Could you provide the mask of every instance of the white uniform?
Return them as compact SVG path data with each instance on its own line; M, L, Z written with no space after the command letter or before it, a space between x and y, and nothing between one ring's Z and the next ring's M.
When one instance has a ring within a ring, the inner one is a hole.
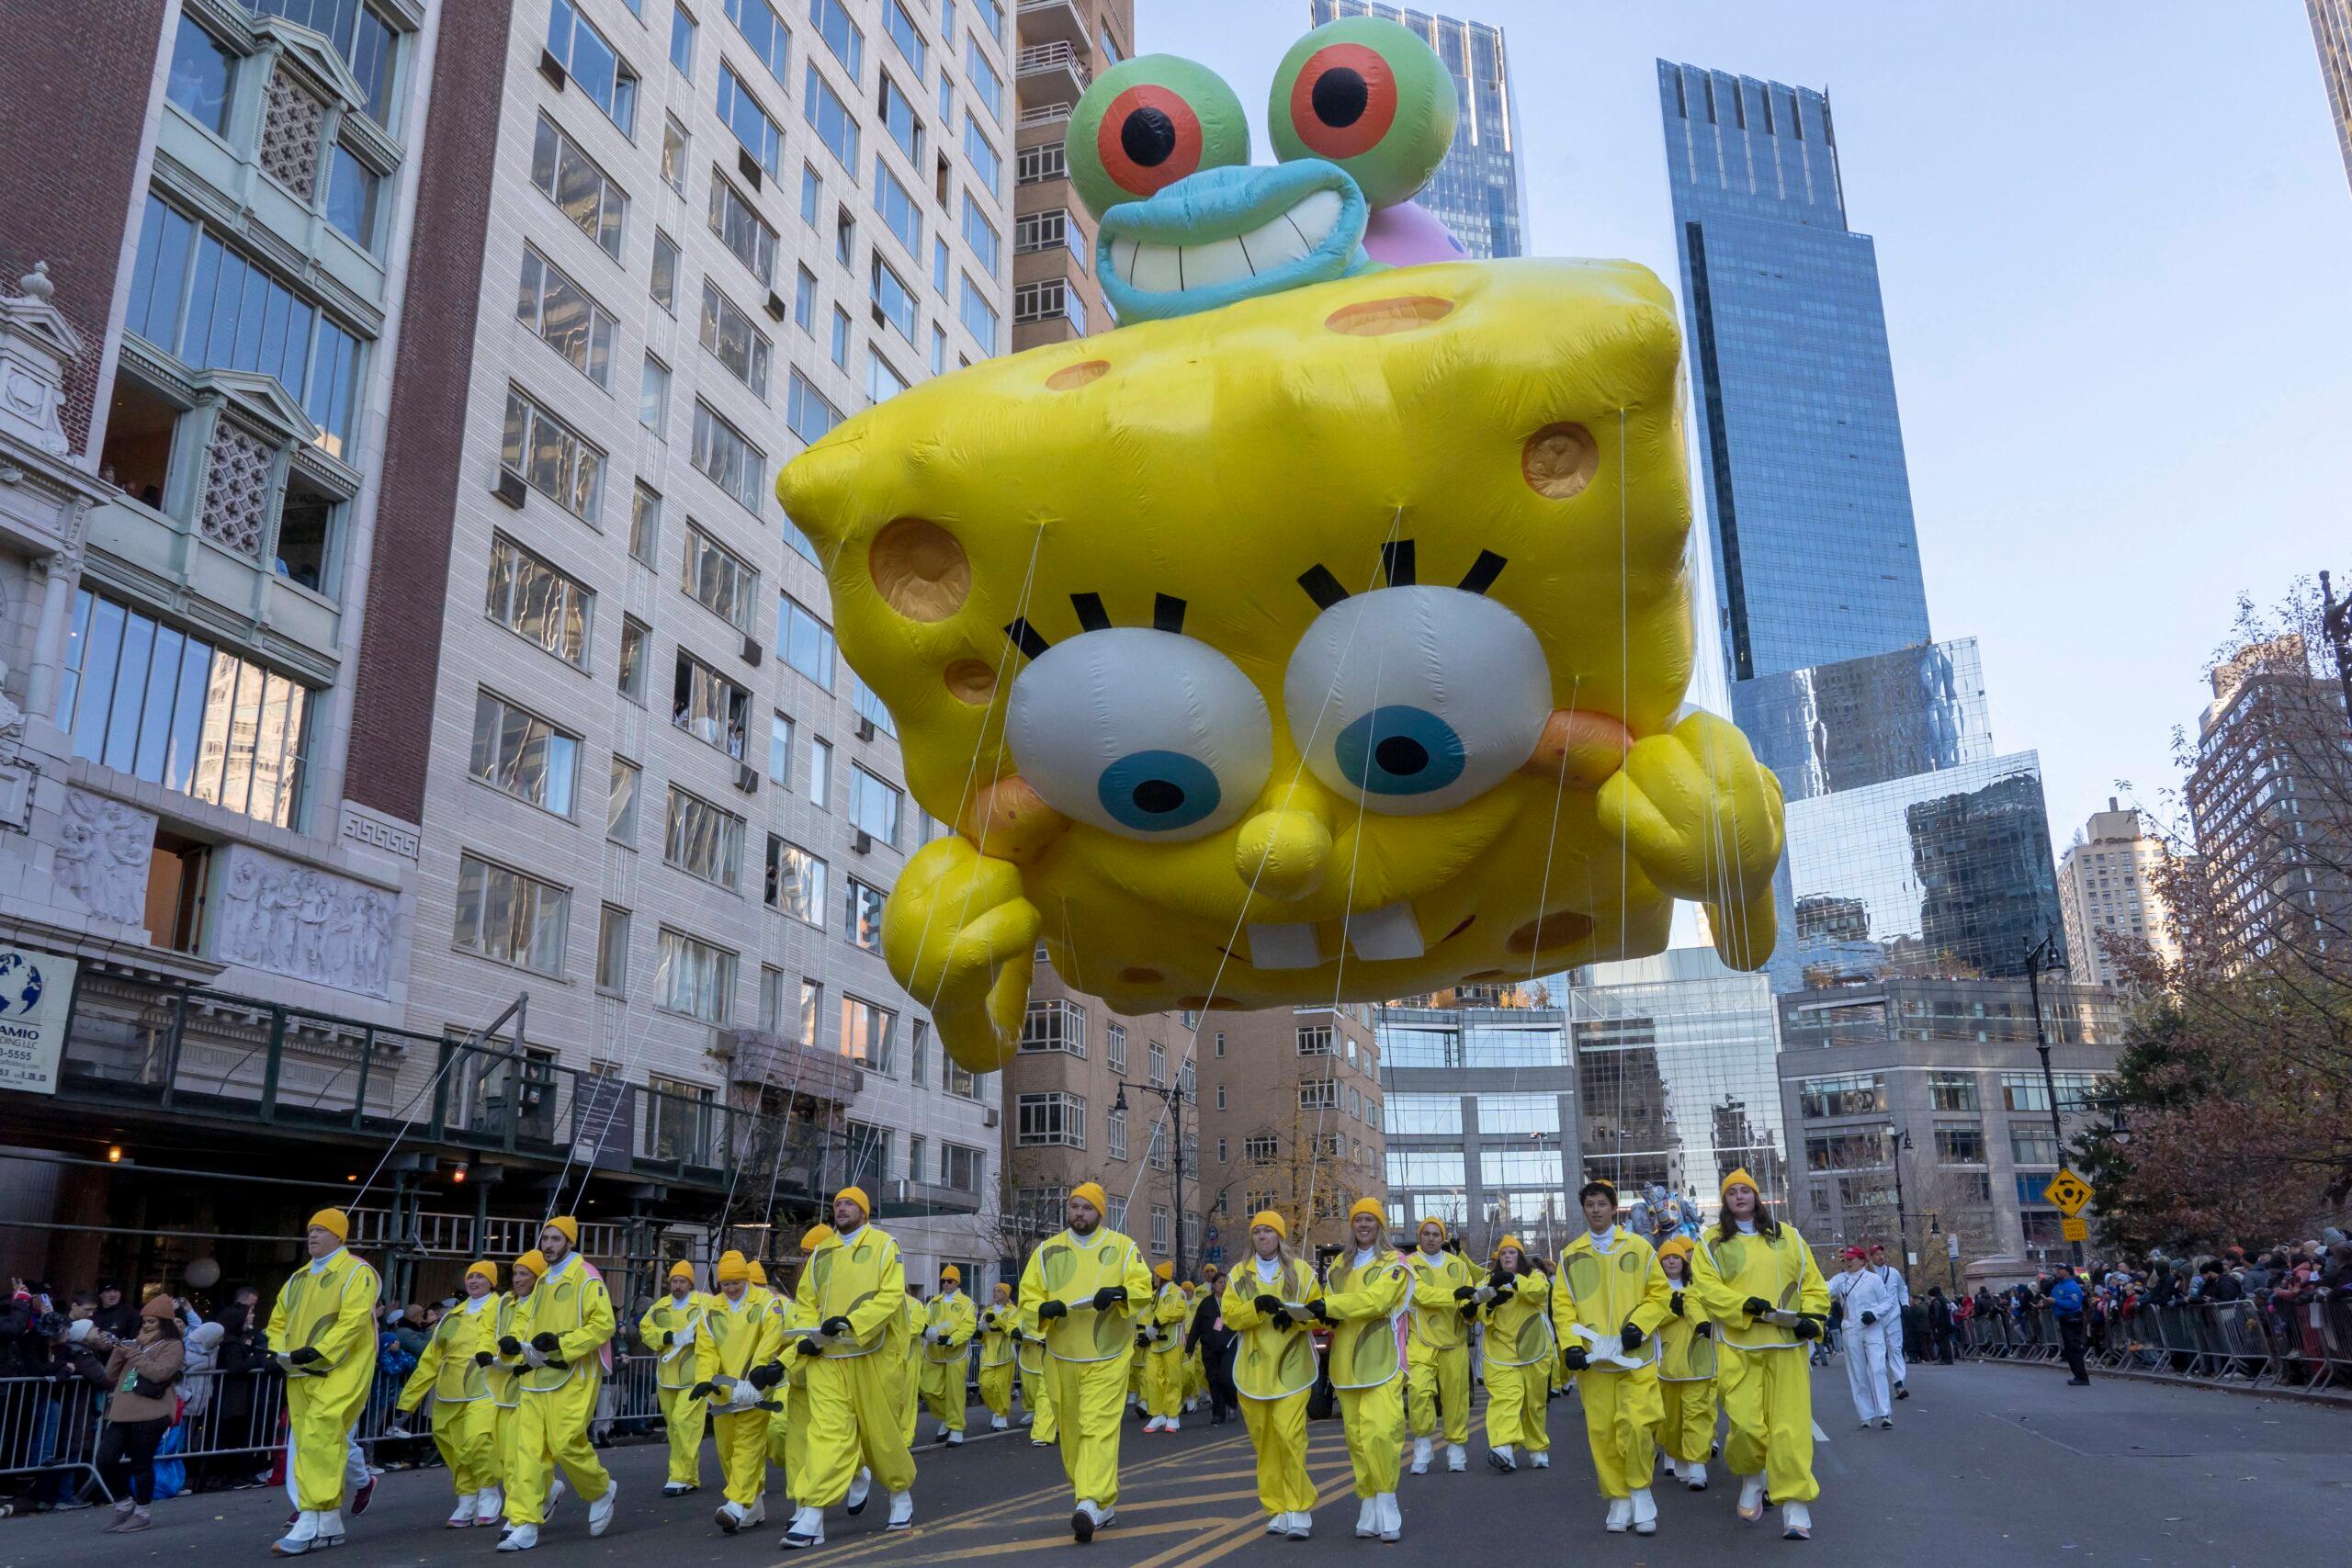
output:
M1865 1425L1891 1416L1890 1388L1883 1349L1890 1334L1899 1337L1898 1300L1879 1272L1865 1269L1838 1274L1827 1282L1831 1295L1844 1303L1844 1331L1847 1337L1846 1361L1849 1388L1858 1418Z
M1884 1353L1888 1381L1892 1388L1899 1389L1904 1385L1906 1376L1902 1325L1902 1310L1911 1304L1912 1298L1906 1280L1899 1270L1888 1264L1868 1270L1881 1279L1894 1294L1895 1309L1891 1315L1891 1330L1885 1337Z

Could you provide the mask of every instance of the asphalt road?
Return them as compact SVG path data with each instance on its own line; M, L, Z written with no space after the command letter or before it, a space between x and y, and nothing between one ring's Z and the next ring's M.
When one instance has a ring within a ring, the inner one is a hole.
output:
M1311 1542L1267 1538L1255 1495L1251 1452L1238 1425L1211 1428L1201 1416L1170 1438L1127 1427L1117 1523L1081 1550L1067 1530L1070 1499L1055 1454L1014 1432L920 1451L916 1529L886 1536L881 1497L857 1520L832 1517L825 1548L788 1555L778 1549L782 1509L760 1530L729 1540L710 1524L717 1464L706 1450L706 1490L673 1502L659 1498L663 1456L651 1445L606 1451L624 1493L612 1530L592 1541L576 1499L560 1506L534 1560L628 1567L697 1563L919 1568L1041 1552L1082 1552L1089 1568L1205 1568L1216 1562L1320 1564L1374 1558L1390 1566L1548 1562L1564 1549L1611 1564L1672 1565L1816 1557L1905 1565L2341 1563L2352 1561L2342 1522L2352 1504L2352 1411L2109 1378L2083 1390L2064 1387L2063 1368L1916 1366L1894 1431L1856 1431L1839 1367L1815 1374L1820 1498L1811 1543L1783 1542L1770 1525L1743 1526L1724 1480L1695 1495L1660 1478L1661 1533L1651 1539L1605 1536L1573 1394L1554 1402L1555 1468L1504 1476L1485 1468L1476 1430L1469 1472L1403 1478L1404 1541L1391 1546L1352 1539L1355 1505L1337 1424L1315 1427L1309 1466L1321 1499ZM104 1508L0 1521L0 1568L90 1568L263 1560L286 1515L282 1492L253 1490L178 1498L157 1506L153 1530L130 1538L104 1536ZM443 1470L389 1473L370 1510L326 1562L342 1568L492 1558L496 1531L443 1529L450 1497Z

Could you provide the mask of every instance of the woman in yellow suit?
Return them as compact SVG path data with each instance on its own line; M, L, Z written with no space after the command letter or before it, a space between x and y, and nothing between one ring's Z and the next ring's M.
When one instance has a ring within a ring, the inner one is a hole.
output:
M1022 1295L1035 1298L1044 1333L1061 1461L1077 1499L1070 1525L1080 1544L1114 1518L1123 1407L1138 1316L1148 1305L1152 1277L1134 1242L1103 1223L1108 1202L1100 1184L1086 1181L1073 1190L1067 1203L1068 1228L1033 1251L1023 1272Z
M1001 1280L993 1285L991 1304L980 1312L978 1321L981 1348L978 1381L980 1398L989 1413L991 1430L1006 1430L1009 1426L1019 1316L1012 1304L1011 1285Z
M286 1377L288 1435L286 1470L297 1513L292 1528L272 1546L273 1555L294 1556L343 1541L342 1514L351 1432L368 1394L376 1366L375 1309L381 1289L377 1271L347 1251L348 1216L341 1210L327 1209L311 1215L304 1236L309 1260L280 1291L266 1325L266 1343Z
M1442 1423L1449 1472L1465 1472L1470 1410L1470 1320L1463 1310L1473 1303L1479 1280L1477 1269L1447 1244L1448 1233L1442 1219L1426 1216L1418 1226L1416 1250L1404 1256L1413 1281L1408 1345L1407 1407L1409 1429L1414 1436L1413 1474L1427 1474L1434 1438Z
M854 1509L865 1506L865 1471L890 1493L887 1530L903 1530L912 1526L915 1466L904 1438L906 1338L904 1264L896 1240L870 1222L871 1201L863 1189L852 1185L837 1192L833 1204L834 1235L814 1248L799 1284L799 1304L820 1333L799 1340L794 1352L806 1362L808 1410L805 1473L791 1480L797 1511L781 1544L791 1550L822 1545L824 1510L849 1499Z
M1279 1213L1265 1210L1251 1219L1252 1258L1233 1270L1219 1308L1228 1328L1239 1337L1234 1354L1234 1382L1255 1455L1259 1495L1270 1517L1267 1533L1308 1540L1317 1490L1306 1471L1306 1403L1317 1376L1316 1355L1306 1319L1293 1316L1287 1308L1306 1306L1321 1298L1322 1288L1309 1266L1288 1254L1286 1225Z
M706 1405L692 1391L699 1381L697 1335L705 1298L694 1290L693 1264L680 1259L672 1266L666 1280L666 1291L642 1316L639 1325L639 1340L656 1356L657 1393L668 1443L668 1475L662 1496L674 1497L699 1489L699 1454L704 1436Z
M1405 1429L1403 1322L1412 1286L1408 1266L1385 1240L1385 1208L1378 1199L1360 1198L1348 1212L1351 1248L1329 1264L1322 1296L1311 1304L1314 1317L1333 1326L1326 1360L1340 1407L1360 1507L1355 1535L1396 1542L1401 1536L1401 1515L1396 1497Z
M1144 1428L1147 1433L1173 1432L1181 1428L1184 1327L1188 1319L1182 1290L1174 1283L1172 1263L1161 1262L1152 1268L1157 1292L1146 1322L1137 1336L1138 1359L1143 1365L1143 1387L1146 1411L1150 1418Z
M783 1416L771 1416L769 1458L783 1470L786 1503L797 1512L798 1491L806 1472L808 1409L806 1359L797 1353L797 1331L815 1328L818 1320L805 1288L808 1274L805 1261L798 1284L792 1292L779 1292L774 1304L784 1335L779 1349L786 1370ZM820 1222L804 1233L800 1244L804 1258L813 1256L817 1248L835 1234L831 1226ZM856 1489L854 1511L862 1510L865 1497L863 1489Z
M1014 1345L1023 1400L1025 1407L1024 1423L1032 1428L1031 1445L1039 1447L1057 1446L1059 1435L1052 1402L1051 1385L1043 1329L1037 1317L1041 1298L1024 1286L1016 1295L1018 1328Z
M713 1521L728 1535L763 1522L769 1417L767 1390L783 1382L780 1359L782 1324L765 1293L751 1287L749 1263L739 1251L723 1252L715 1270L718 1290L703 1310L696 1345L694 1397L709 1403L725 1495Z
M512 1336L516 1318L548 1266L544 1256L535 1248L521 1255L510 1268L510 1289L498 1302L493 1330L493 1360L486 1371L494 1411L496 1451L501 1489L515 1472L522 1364L519 1358L508 1358L501 1348ZM478 1516L477 1524L496 1522L504 1502L502 1495L485 1520ZM562 1487L560 1476L546 1506L552 1508Z
M1671 1292L1671 1315L1658 1331L1661 1416L1657 1429L1659 1444L1672 1462L1673 1473L1694 1492L1707 1489L1707 1470L1717 1417L1717 1359L1713 1323L1690 1281L1691 1239L1678 1235L1658 1247L1659 1268Z
M1577 1382L1597 1481L1608 1505L1605 1528L1611 1533L1656 1534L1658 1514L1649 1488L1655 1467L1653 1431L1661 1416L1655 1335L1671 1317L1671 1293L1649 1241L1616 1224L1617 1199L1613 1185L1598 1179L1587 1183L1578 1195L1589 1228L1564 1250L1552 1292L1554 1322L1565 1370L1580 1375ZM1632 1358L1640 1364L1629 1368L1614 1358Z
M1489 1396L1487 1417L1487 1462L1502 1473L1515 1472L1523 1454L1533 1468L1549 1467L1547 1403L1557 1352L1550 1312L1550 1280L1532 1269L1528 1256L1516 1236L1505 1235L1497 1247L1493 1269L1474 1292L1473 1302L1487 1319L1482 1356L1483 1379Z
M490 1396L488 1370L494 1359L497 1266L486 1259L470 1264L463 1279L464 1300L444 1314L398 1398L397 1408L403 1416L416 1410L429 1392L433 1397L432 1438L450 1475L458 1504L446 1522L449 1529L466 1529L481 1522L481 1506L486 1496L492 1506L488 1520L495 1521L499 1482L496 1411Z
M1724 1178L1720 1223L1702 1236L1692 1257L1694 1286L1726 1352L1718 1387L1729 1429L1724 1457L1742 1483L1738 1514L1750 1523L1762 1518L1766 1488L1781 1506L1784 1537L1801 1540L1811 1537L1809 1504L1819 1493L1812 1470L1813 1444L1807 1342L1818 1337L1830 1300L1811 1249L1792 1225L1776 1222L1764 1210L1754 1179L1742 1168Z
M967 1413L966 1377L970 1344L977 1332L977 1314L970 1298L961 1291L960 1269L947 1264L940 1272L940 1291L925 1307L920 1335L922 1394L926 1406L940 1424L936 1438L948 1446L959 1446L964 1442Z
M600 1537L609 1526L616 1502L617 1486L596 1456L588 1430L609 1358L615 1318L608 1292L595 1269L575 1252L579 1223L571 1215L550 1218L540 1231L539 1248L548 1266L499 1347L505 1356L522 1360L514 1467L507 1474L506 1515L509 1528L497 1545L500 1551L527 1551L537 1545L537 1529L555 1496L558 1467L588 1505L588 1533Z

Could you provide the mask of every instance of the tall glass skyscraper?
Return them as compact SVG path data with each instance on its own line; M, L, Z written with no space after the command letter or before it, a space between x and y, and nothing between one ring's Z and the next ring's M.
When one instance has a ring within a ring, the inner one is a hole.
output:
M1789 857L1777 881L1781 938L1770 969L1776 992L1844 984L1883 974L1969 976L2017 974L2026 949L2062 923L2036 755L1996 755L1974 640L1932 641L1872 240L1849 229L1831 105L1821 92L1659 61L1658 82L1697 411L1716 611L1734 717L1781 780L1789 803Z
M1418 200L1444 221L1473 257L1483 260L1523 254L1524 178L1517 158L1519 130L1503 31L1488 24L1435 16L1371 0L1310 0L1311 24L1318 26L1343 17L1374 16L1401 23L1421 36L1438 53L1454 78L1461 107L1453 147Z

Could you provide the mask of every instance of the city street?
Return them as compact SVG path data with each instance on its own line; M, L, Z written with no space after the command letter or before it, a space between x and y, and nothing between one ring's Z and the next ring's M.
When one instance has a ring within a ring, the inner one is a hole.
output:
M1354 1506L1338 1425L1316 1427L1310 1464L1321 1498L1311 1543L1268 1540L1255 1498L1250 1448L1238 1427L1207 1427L1204 1417L1167 1439L1129 1427L1118 1523L1083 1551L1096 1568L1201 1568L1224 1561L1440 1563L1548 1561L1564 1548L1627 1564L1706 1564L1800 1552L1880 1562L2220 1564L2252 1561L2341 1562L2341 1519L2352 1491L2343 1462L2352 1416L2336 1409L2110 1379L2075 1391L2054 1369L1965 1365L1917 1368L1894 1432L1855 1430L1839 1367L1815 1376L1820 1498L1809 1549L1736 1519L1736 1490L1722 1480L1699 1496L1661 1483L1661 1533L1651 1539L1604 1536L1573 1395L1552 1404L1555 1468L1500 1477L1484 1466L1476 1433L1470 1472L1404 1478L1405 1541L1392 1548L1351 1539ZM1067 1529L1069 1499L1055 1457L1015 1433L921 1452L916 1529L887 1537L879 1498L859 1519L830 1518L830 1542L807 1561L866 1568L913 1568L1038 1551L1078 1551ZM260 1559L285 1517L282 1493L249 1489L159 1505L153 1531L133 1540L105 1537L105 1509L0 1523L0 1568ZM607 1452L625 1491L613 1531L591 1542L577 1502L565 1501L542 1538L542 1554L565 1562L772 1564L780 1559L781 1512L753 1535L728 1540L708 1523L715 1491L662 1502L661 1450L647 1444ZM447 1532L445 1472L391 1473L332 1562L348 1568L492 1554L494 1531Z

